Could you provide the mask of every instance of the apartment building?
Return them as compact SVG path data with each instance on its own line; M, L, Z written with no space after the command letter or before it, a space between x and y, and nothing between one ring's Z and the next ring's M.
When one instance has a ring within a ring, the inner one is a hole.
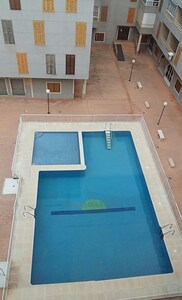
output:
M135 0L94 0L93 26L92 39L93 43L103 43L107 44L118 43L124 43L125 40L132 41L135 43L135 51L142 54L143 49L148 49L151 54L153 54L157 61L158 67L164 79L176 97L178 101L182 102L182 29L182 0Z
M135 32L135 28L137 13L137 8L138 0L121 0L123 1L117 0L95 0L94 4L93 23L93 34L92 39L95 44L101 42L106 44L110 44L117 40L133 40Z
M153 38L151 41L151 50L156 59L159 69L167 84L179 102L182 103L182 0L164 0L159 11L157 15L152 34Z
M50 90L50 98L74 98L74 86L75 80L80 79L85 83L83 93L85 92L86 81L89 75L90 55L94 0L0 0L0 52L1 64L0 73L0 95L9 96L20 96L36 98L46 98L46 89Z

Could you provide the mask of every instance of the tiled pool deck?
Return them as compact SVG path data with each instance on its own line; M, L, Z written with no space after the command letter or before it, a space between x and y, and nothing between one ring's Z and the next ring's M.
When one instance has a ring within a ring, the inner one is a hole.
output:
M64 116L56 115L52 116L40 115L23 115L20 123L15 154L12 169L14 176L19 176L19 188L15 208L16 212L13 233L12 246L9 257L11 262L10 269L9 283L5 292L5 299L9 300L40 299L83 300L87 299L94 300L131 299L155 299L166 296L176 296L182 294L182 241L180 232L175 215L178 217L178 212L175 202L156 152L142 116L138 115L92 116ZM31 165L34 136L35 131L105 131L105 123L112 123L112 130L124 130L131 131L138 155L158 219L161 226L172 223L175 231L174 235L169 234L165 235L165 241L168 252L174 271L170 274L130 278L104 281L45 285L32 286L30 282L34 227L34 218L30 216L23 217L24 206L29 205L36 208L36 196L39 170L56 170L62 168L59 166L39 166ZM173 205L174 211L171 208Z

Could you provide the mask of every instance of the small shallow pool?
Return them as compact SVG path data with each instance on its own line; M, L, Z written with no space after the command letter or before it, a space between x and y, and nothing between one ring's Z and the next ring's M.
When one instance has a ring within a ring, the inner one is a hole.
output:
M80 154L79 147L78 132L35 132L34 139L34 144L32 162L33 165L63 165L80 164Z

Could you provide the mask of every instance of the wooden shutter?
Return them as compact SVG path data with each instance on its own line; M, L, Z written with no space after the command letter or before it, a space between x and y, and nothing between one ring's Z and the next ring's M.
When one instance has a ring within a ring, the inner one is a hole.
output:
M27 54L25 53L18 53L16 55L17 57L17 61L19 74L28 74L28 67L27 58Z
M42 0L43 4L43 12L54 12L54 0Z
M33 21L34 33L34 39L35 45L45 45L45 34L44 25L44 21Z
M131 23L130 24L134 23L135 15L135 10L137 9L133 8L130 7L128 11L128 14L127 23Z
M10 8L10 9L15 10L21 10L21 5L20 0L9 0Z
M77 11L77 0L66 0L66 12L69 13L76 13Z
M66 55L66 74L69 75L74 75L75 73L75 55Z
M46 54L46 64L47 74L56 74L56 70L55 55L53 54Z
M87 23L83 22L76 22L76 47L85 47L86 45L86 37Z
M95 33L95 39L93 40L103 42L105 37L105 33L101 33L97 32L99 33Z
M47 88L51 91L50 92L56 93L60 93L61 91L61 86L60 82L55 83L57 82L48 82L47 84Z
M4 36L4 40L6 44L15 44L13 29L12 22L11 20L4 20L0 21L2 22L2 27Z
M177 65L179 61L182 51L182 47L178 47L178 49L174 59L174 64Z
M102 22L106 22L107 20L108 6L101 6L100 11L100 21Z
M156 37L159 38L160 31L161 29L162 23L160 22L157 29Z

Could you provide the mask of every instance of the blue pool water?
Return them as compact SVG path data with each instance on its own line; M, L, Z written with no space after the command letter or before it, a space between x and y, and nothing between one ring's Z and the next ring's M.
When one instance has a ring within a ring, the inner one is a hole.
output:
M164 242L160 237L160 229L137 155L130 132L113 132L113 139L112 150L106 150L104 132L83 133L85 159L87 167L86 171L67 171L59 172L55 171L39 172L39 178L35 227L31 282L33 284L41 284L101 280L169 273L173 271Z
M80 164L79 144L78 139L78 132L36 132L34 138L34 147L33 151L32 164L37 165L57 165L76 164Z

